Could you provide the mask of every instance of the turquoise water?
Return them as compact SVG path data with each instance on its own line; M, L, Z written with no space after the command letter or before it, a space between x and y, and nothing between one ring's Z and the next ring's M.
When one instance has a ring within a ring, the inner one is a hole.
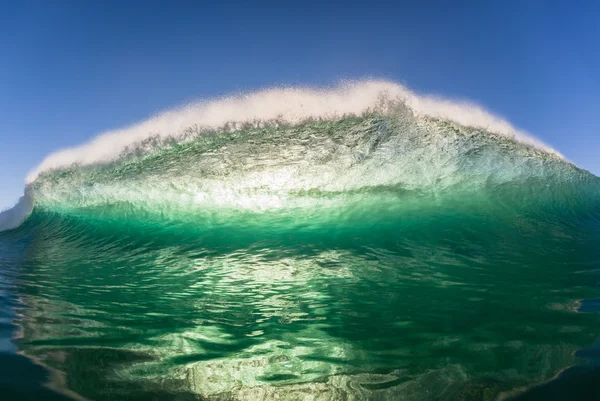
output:
M53 390L36 398L65 397L99 400L246 399L317 399L490 400L498 398L548 399L566 388L582 400L595 398L600 327L597 303L600 279L600 179L558 157L508 137L440 119L417 117L400 108L392 113L367 113L361 116L200 132L191 130L183 140L152 142L142 150L127 151L110 163L75 165L42 172L26 189L25 201L31 202L32 214L17 228L0 233L1 348L6 358L23 356L35 385L51 381ZM9 392L26 391L12 383Z

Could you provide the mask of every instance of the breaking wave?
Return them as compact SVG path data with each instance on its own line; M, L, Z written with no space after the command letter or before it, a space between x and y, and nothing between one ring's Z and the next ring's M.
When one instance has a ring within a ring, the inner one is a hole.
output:
M22 223L35 207L65 211L110 205L116 208L124 206L157 214L198 213L225 207L257 210L314 205L316 193L320 201L333 194L348 196L377 188L395 188L439 191L452 186L473 187L551 175L570 180L586 174L566 162L558 152L477 106L414 94L398 84L379 81L345 82L331 89L282 88L197 103L158 116L124 129L107 132L86 144L51 154L28 176L25 196L15 208L0 215L0 230L12 229Z

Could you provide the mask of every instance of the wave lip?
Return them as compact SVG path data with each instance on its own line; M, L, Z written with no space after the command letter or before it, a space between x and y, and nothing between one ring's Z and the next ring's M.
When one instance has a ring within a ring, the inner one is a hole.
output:
M33 200L31 196L26 192L26 194L20 198L15 206L0 213L0 232L7 231L18 227L28 218L31 213L33 209Z
M359 116L374 110L393 111L399 104L408 107L415 115L447 120L463 125L481 129L509 137L559 156L558 152L527 133L517 129L506 121L471 103L446 100L439 97L418 95L397 83L375 80L362 81L347 81L331 89L287 88L268 89L249 94L232 96L210 101L199 102L174 110L166 112L145 121L122 129L105 132L86 144L58 151L49 155L28 176L26 182L31 184L42 172L68 167L72 165L87 165L114 161L127 149L143 147L143 142L149 138L174 139L186 136L190 129L209 131L235 129L248 124L258 127L270 124L296 124L310 120L336 120L349 116Z

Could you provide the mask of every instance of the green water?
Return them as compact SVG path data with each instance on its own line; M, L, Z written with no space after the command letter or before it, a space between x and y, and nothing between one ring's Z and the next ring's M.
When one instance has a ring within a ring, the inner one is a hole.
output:
M27 189L34 202L33 213L18 229L0 233L0 274L7 321L13 321L10 346L53 372L54 387L92 400L291 399L489 400L514 394L551 379L570 365L596 363L575 352L593 347L600 336L600 313L578 311L579 301L597 298L600 291L600 179L556 157L494 134L428 119L410 119L404 114L394 117L372 115L338 121L217 133L159 146L151 153L129 154L111 165L66 168L44 174Z

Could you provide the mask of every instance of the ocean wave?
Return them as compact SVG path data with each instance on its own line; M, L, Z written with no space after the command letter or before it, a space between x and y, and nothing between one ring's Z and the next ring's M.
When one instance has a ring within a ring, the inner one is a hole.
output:
M34 206L63 212L108 206L166 216L218 209L258 211L315 206L315 201L339 208L341 196L356 198L355 194L379 189L441 191L451 188L475 189L529 179L568 181L593 180L592 176L569 163L557 152L503 120L474 105L414 94L398 84L380 81L345 82L332 89L287 88L267 90L189 105L127 128L102 134L87 144L50 154L27 178L26 197L15 209L2 214L0 230L15 228L28 216Z

